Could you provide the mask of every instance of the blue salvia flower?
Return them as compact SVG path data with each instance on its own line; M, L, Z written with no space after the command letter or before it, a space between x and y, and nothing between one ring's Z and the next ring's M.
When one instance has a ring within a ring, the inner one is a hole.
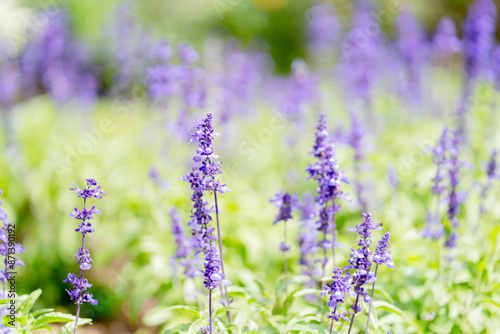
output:
M390 238L390 233L386 232L381 239L378 244L376 248L375 253L373 256L373 262L377 264L378 265L386 264L390 269L394 269L395 267L394 263L392 261L390 254L387 250L389 244Z
M446 188L447 187L441 183L445 180L446 167L448 162L447 158L449 143L449 131L446 126L443 130L438 142L432 151L433 157L433 162L436 166L436 175L433 180L432 192L435 194L437 199L436 204L436 210L435 214L428 213L428 217L426 225L421 234L426 238L431 239L440 239L444 234L444 227L441 222L441 213L440 209L441 203L441 197Z
M189 182L193 191L191 199L194 204L190 221L188 223L191 228L196 241L196 250L195 254L203 252L205 258L204 267L201 271L205 278L204 283L205 287L209 290L210 326L210 334L212 331L212 314L211 310L212 300L212 291L216 286L220 286L221 292L225 296L224 304L229 306L229 298L227 292L224 287L230 285L230 281L226 278L222 256L222 245L220 241L220 229L218 213L217 193L222 194L230 190L215 177L223 172L220 169L220 162L217 161L218 157L214 152L212 140L220 134L215 133L212 126L212 115L210 112L198 126L195 134L192 134L192 138L190 142L197 140L199 144L197 154L193 159L196 165L192 167L192 171L181 178L181 180ZM209 225L212 219L211 215L213 209L203 197L205 190L214 194L215 204L215 208L219 238L213 235L214 228ZM218 240L219 242L219 250L221 256L218 255L217 248L211 243ZM228 316L231 322L231 317L228 311Z
M462 204L463 200L457 189L459 184L460 160L459 161L460 149L460 137L458 131L453 131L452 137L450 141L449 153L450 159L450 165L448 173L450 180L450 190L448 196L448 210L447 212L448 218L452 226L452 230L445 244L449 248L454 248L456 244L456 240L458 236L456 229L458 226L458 222L457 217L460 213L460 205Z
M282 221L286 223L288 220L292 219L292 210L293 210L299 207L299 200L296 194L292 194L285 192L282 190L276 194L275 197L270 200L271 203L275 203L276 207L279 207L279 212L274 221L273 220L273 225L277 224L277 223Z
M484 214L486 210L484 205L488 192L491 187L494 180L499 178L497 159L498 152L494 149L491 154L490 159L486 165L486 173L487 179L485 183L482 187L481 194L480 215Z
M494 3L490 0L476 0L469 8L467 17L464 23L464 33L463 44L464 48L466 72L468 76L467 82L476 78L480 75L485 73L489 66L491 52L494 46L495 40L494 34L496 29L497 9Z
M410 98L419 98L421 93L421 71L426 59L428 52L428 46L424 32L420 24L412 14L408 13L403 13L397 17L397 23L398 39L396 43L397 49L407 68L408 76L408 88L407 93Z
M316 4L308 10L306 14L307 24L307 35L309 47L311 52L319 61L332 54L339 39L342 27L336 15L335 10L330 4L324 3Z
M349 289L349 277L343 274L342 269L338 268L334 269L332 277L333 281L326 285L324 285L322 290L321 295L322 296L328 295L329 299L327 303L328 307L333 309L327 317L332 320L331 322L330 333L332 332L333 322L336 321L340 321L341 318L349 322L349 318L346 316L347 312L337 313L338 308L339 304L344 304L345 300L345 296Z
M169 214L172 222L171 228L176 246L176 253L172 256L171 263L175 275L178 263L184 267L184 274L188 277L192 278L196 276L199 271L197 268L197 264L199 264L199 259L196 254L193 256L195 246L193 237L189 238L185 235L185 231L180 219L179 214L176 208L172 207Z
M317 78L311 73L307 64L303 61L299 59L295 59L292 65L292 72L287 81L286 94L283 101L281 101L279 108L285 117L298 121L305 113L307 106L313 103L317 96Z
M224 194L225 192L230 190L226 184L221 184L216 175L221 174L221 163L216 160L220 157L214 153L213 140L216 136L217 138L221 134L214 132L212 124L213 115L209 112L204 120L197 126L197 130L191 137L190 143L196 140L199 142L199 147L197 151L197 155L193 158L193 162L202 164L199 168L203 175L203 190L210 191L216 191L220 194Z
M279 208L279 212L274 221L273 224L274 225L282 221L284 228L284 239L280 245L280 251L283 252L284 264L284 269L285 275L287 272L287 263L285 251L286 252L291 248L287 243L287 233L286 222L292 218L292 210L293 210L299 207L299 200L296 194L292 194L285 192L282 190L276 194L275 197L270 200L271 203L275 203L275 205Z
M328 248L332 248L333 253L335 246L336 229L335 216L340 210L340 205L335 202L345 196L340 188L343 184L350 183L344 172L340 171L337 163L334 149L334 145L328 142L328 133L325 114L321 114L316 128L315 141L312 154L318 159L314 164L310 164L306 171L308 174L308 178L314 179L317 185L315 202L321 206L319 214L318 226L318 230L323 233L323 239L319 245L323 250L323 258L320 260L324 267L327 262L326 252ZM333 236L333 240L328 240L328 234Z
M362 307L358 304L361 297L365 302L370 302L371 298L368 294L364 287L365 284L372 283L376 280L375 274L371 271L372 257L372 251L370 250L372 230L381 229L380 224L374 224L371 215L368 213L363 213L363 222L354 228L349 229L350 232L356 233L361 237L356 241L359 247L357 250L352 248L348 265L344 267L344 270L354 270L354 273L348 273L350 280L350 287L349 294L351 298L356 298L354 304L350 306L353 310L353 314L351 320L351 327L355 314L362 311Z
M432 41L435 55L436 57L445 58L452 56L462 51L462 47L460 39L457 37L457 33L455 24L451 18L447 17L443 17L440 21L437 27Z
M374 13L371 5L364 1L360 1L356 3L356 9L353 21L353 27L347 34L341 46L341 60L339 66L339 71L346 85L346 92L349 98L362 101L366 103L368 108L372 97L374 82L379 61L382 57L383 41L381 34L378 34L373 31L373 21Z
M67 278L62 282L71 283L74 288L66 290L72 299L77 305L77 309L75 323L75 329L74 333L76 333L81 304L88 302L93 305L97 305L98 302L88 290L92 286L84 276L84 271L89 270L92 266L93 261L90 255L89 250L85 248L86 235L95 231L90 222L94 214L100 214L102 213L93 206L87 210L87 200L94 198L100 199L106 194L97 183L94 179L86 178L87 186L81 190L75 183L75 187L70 189L78 194L78 198L83 198L83 207L81 210L75 207L73 212L69 216L80 221L78 228L74 231L82 233L82 246L75 255L80 268L80 276L70 273Z
M390 253L387 249L389 245L390 237L390 233L386 232L378 243L372 260L376 265L375 273L374 275L376 280L378 271L379 265L386 264L390 269L394 269L395 267L394 263L393 263L391 258ZM367 322L365 330L365 333L368 333L370 320L370 315L373 301L373 297L375 286L376 281L373 281L370 299L370 303L367 318Z
M179 93L182 98L183 106L180 113L180 118L186 117L189 110L195 107L202 108L205 106L206 94L206 74L204 69L195 66L196 61L199 59L199 54L194 47L186 43L183 42L178 44L177 49L178 56L180 60L180 65L176 67L175 76L176 81L179 86Z

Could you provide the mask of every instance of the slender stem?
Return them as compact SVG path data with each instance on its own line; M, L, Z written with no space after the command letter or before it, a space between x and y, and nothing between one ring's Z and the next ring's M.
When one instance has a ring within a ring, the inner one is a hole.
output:
M334 321L334 318L332 317L330 328L329 334L332 334L333 325ZM335 315L337 307L337 306L336 305L333 312Z
M77 303L77 308L75 322L74 334L78 333L77 332L79 315L80 313L80 308L82 300L82 295L80 295L80 298L78 302ZM85 247L85 239L86 233L82 234L82 245L81 249L82 253L83 254ZM84 276L83 269L80 269L80 281L82 281ZM87 198L84 198L83 211L87 210L86 209L86 202ZM82 222L85 223L85 219L83 219Z
M286 277L288 272L287 263L286 250L283 250L283 254L284 270L284 271ZM286 247L287 239L286 223L286 219L283 224L284 228L284 241Z
M209 293L209 333L211 334L212 332L212 291L210 288Z
M356 300L354 306L354 310L353 314L351 318L349 329L347 334L350 334L352 328L355 315L357 312L357 306L359 298L359 295L357 295Z
M333 235L332 242L332 255L334 269L336 267L335 254L336 233L336 225L335 218L329 210L328 217L328 222L329 226L331 223L332 227L332 237ZM335 201L333 199L332 201L332 209L333 209L335 205Z
M368 317L367 323L365 331L365 334L368 334L370 318L371 309L372 309L373 296L375 288L375 285L376 281L374 281L372 285L371 298L369 306ZM375 271L375 277L376 279L377 275L379 265L377 263Z
M81 302L82 296L80 296L80 300L77 303L77 308L75 321L75 325L74 334L78 333L77 332L78 322L80 311ZM82 249L81 247L82 252L84 251L85 247L85 234L83 234L82 239ZM81 269L80 272L80 280L84 279L83 278L83 269ZM84 203L84 207L85 209L85 205ZM84 201L86 200L85 198Z
M223 275L225 275L222 244L219 214L218 202L217 197L217 189L215 186L214 191L214 197L216 213L217 228L218 238L218 244L221 262L221 270ZM220 283L222 299L225 299L225 306L228 307L230 306L228 293L227 291L227 287L226 287L221 284ZM227 310L227 314L229 322L232 323L232 319L231 312Z

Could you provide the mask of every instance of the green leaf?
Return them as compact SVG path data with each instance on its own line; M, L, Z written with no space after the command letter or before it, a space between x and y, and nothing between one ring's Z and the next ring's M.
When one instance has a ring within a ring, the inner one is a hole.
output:
M387 302L381 301L373 301L372 306L377 309L381 309L389 312L394 313L402 317L406 322L411 323L411 320L402 310L395 306Z
M236 311L240 310L238 308L230 307L224 307L217 309L215 312L215 316L219 315L226 312L227 311Z
M233 324L232 324L228 326L228 328L231 332L231 334L240 334L242 333L240 329L237 325Z
M42 309L35 311L32 313L33 317L37 318L39 316L43 314L50 313L48 312L52 312L56 309L52 308L44 308L46 309Z
M24 312L25 314L29 314L33 306L38 299L42 293L42 291L41 289L37 289L30 294L28 299L25 305L24 306Z
M69 334L73 333L75 328L74 323L75 322L70 322L60 328L57 334ZM92 319L84 318L79 318L78 323L78 328L84 325L93 323L92 322Z
M185 324L181 324L169 329L167 329L161 332L160 334L173 334L177 333L184 332L188 331L191 326L191 323L187 323Z
M304 289L297 291L292 294L294 298L303 296L312 294L316 295L320 295L320 290L316 289Z
M40 326L45 324L63 322L65 323L70 322L74 322L76 318L76 317L72 315L59 312L50 312L52 313L47 313L37 318L34 324L33 330L41 328Z
M201 314L197 308L189 306L181 305L177 305L169 307L157 307L150 311L144 318L145 323L152 326L161 325L159 324L165 323L166 320L170 318L171 311L178 310L193 314L198 318L201 317Z
M206 321L203 319L199 319L194 322L193 322L188 331L187 334L196 334L199 330L200 328L206 324Z

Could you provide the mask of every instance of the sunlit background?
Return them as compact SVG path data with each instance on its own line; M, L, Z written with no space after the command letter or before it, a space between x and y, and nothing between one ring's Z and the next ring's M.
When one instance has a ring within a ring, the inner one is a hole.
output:
M488 63L488 74L477 75L468 96L467 137L460 190L468 193L467 204L462 207L459 248L447 254L457 260L449 265L449 287L435 286L442 245L423 238L421 232L437 202L431 189L435 171L431 154L444 126L457 127L461 120L454 115L463 97L467 74L462 44L452 45L442 53L435 41L436 28L443 16L449 16L457 28L456 44L464 37L462 28L471 0L370 1L372 12L357 20L371 43L380 43L350 63L345 46L357 12L354 1L317 2L302 0L152 0L121 2L108 0L0 1L0 100L1 132L0 183L3 205L11 221L17 223L17 237L26 250L16 286L20 295L43 289L35 308L51 307L74 315L75 308L62 281L78 267L73 256L81 240L70 212L82 202L69 188L75 183L84 187L85 178L95 178L108 195L92 202L103 213L94 219L95 232L87 240L95 263L87 275L99 305L84 305L80 316L94 319L94 325L82 328L81 333L163 333L179 324L196 320L193 315L165 310L169 305L197 305L201 280L186 279L171 263L175 249L168 212L176 206L185 225L191 212L190 185L178 179L190 170L197 143L188 144L189 136L208 111L214 114L216 131L222 134L215 139L216 152L224 163L221 178L233 190L220 197L222 234L227 272L234 286L246 290L236 297L236 308L262 307L267 315L243 314L238 320L245 325L253 316L260 329L248 325L246 332L282 332L266 316L280 323L297 314L306 302L297 303L285 314L276 281L282 277L281 227L271 225L278 210L268 201L281 189L301 195L317 191L313 180L306 180L305 168L315 160L311 153L318 114L326 112L340 167L354 181L344 187L348 196L337 218L341 247L338 256L345 263L355 239L347 230L361 221L357 184L363 184L368 210L394 235L391 245L397 270L385 269L380 282L384 297L405 312L403 316L384 310L379 314L382 329L396 333L499 333L500 321L498 224L500 208L494 204L500 190L494 184L486 197L480 191L488 179L485 167L494 149L500 148L498 105L498 63ZM290 226L290 268L292 275L300 276L298 237L300 222L298 211ZM161 65L187 63L187 79L178 87L163 76ZM413 41L413 30L398 27L398 18L408 14L416 19L420 43L405 49L405 42ZM352 142L354 115L361 119L363 158L360 163L354 157L355 146ZM185 48L186 61L178 48L186 42L194 48ZM319 21L319 36L314 31L314 23ZM488 210L480 214L481 204Z

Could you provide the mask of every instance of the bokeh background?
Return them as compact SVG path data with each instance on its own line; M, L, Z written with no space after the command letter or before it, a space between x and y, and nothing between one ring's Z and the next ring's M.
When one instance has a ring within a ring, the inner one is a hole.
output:
M353 104L341 93L342 77L332 74L338 59L319 59L309 44L307 12L316 2L304 0L173 0L167 1L153 0L122 2L106 0L72 1L0 1L0 39L4 56L25 58L46 27L64 11L64 38L71 41L67 59L85 59L86 70L98 78L96 96L59 102L38 82L18 90L11 104L2 104L0 186L4 191L3 204L12 221L17 223L17 237L27 250L22 256L25 264L17 283L20 294L40 288L44 291L36 307L54 307L65 312L75 312L62 281L76 267L73 255L79 244L75 221L67 215L81 202L69 189L75 182L82 187L86 177L94 177L108 195L94 203L103 214L95 218L95 232L87 240L96 265L88 273L98 305L83 307L82 316L95 318L94 333L157 333L161 326L178 323L178 314L155 312L159 307L183 303L194 304L192 281L180 285L170 263L174 248L168 213L172 206L177 207L184 222L188 220L191 208L189 186L178 179L189 170L196 147L187 144L187 135L208 110L222 117L223 107L213 100L204 108L190 108L190 120L181 131L173 126L183 102L175 101L167 106L151 101L140 70L148 67L149 41L167 40L173 45L186 41L202 54L198 63L208 74L231 73L234 68L223 51L233 45L254 55L254 65L239 71L257 73L258 80L251 98L238 106L238 113L228 115L230 121L217 121L216 150L224 162L222 178L233 191L221 197L223 241L229 276L236 286L243 285L265 296L280 276L282 260L278 248L282 230L271 225L277 210L268 201L281 188L298 193L316 190L311 181L306 181L304 169L313 160L309 154L315 136L313 131L319 111L326 111L336 136L342 137L350 125L348 110ZM416 322L435 310L425 299L430 277L425 270L439 266L428 254L436 252L420 234L426 219L426 211L433 201L430 186L434 171L427 147L433 145L461 93L463 68L456 56L443 63L427 68L423 80L425 104L407 104L396 94L376 93L373 102L373 129L367 124L367 155L365 172L357 174L350 146L342 142L338 148L339 163L347 174L357 175L367 184L367 195L373 215L390 227L401 265L382 283L401 309L407 310ZM499 145L498 118L489 108L499 99L497 93L482 96L473 109L474 119L469 121L471 146L466 158L472 166L464 180L464 189L476 189L485 181L483 163L488 160L491 150ZM460 29L472 1L378 1L379 23L389 38L397 39L395 21L400 11L410 11L420 20L428 41L442 16L450 16ZM311 102L298 123L277 112L287 80L294 77L293 63L299 57L317 72L321 98ZM485 236L477 239L464 232L463 246L468 247L457 275L465 286L486 268L496 271L498 227L492 234L487 226ZM349 27L355 10L354 1L330 1L342 26ZM359 222L359 208L348 202L338 218L340 232ZM467 221L476 222L480 196L472 193L462 215ZM488 223L497 223L500 211L489 198ZM495 317L498 311L479 309L473 316ZM461 285L450 298L460 306L459 290L472 291ZM25 64L43 63L46 55L38 59L25 59ZM116 83L121 69L125 69L125 84ZM398 177L395 187L388 175L392 170ZM340 239L348 245L353 239L346 233ZM291 252L291 262L298 260L297 248ZM347 258L350 250L345 246L340 256ZM352 184L345 189L353 195L356 191ZM290 232L296 238L298 223ZM495 290L484 292L489 299ZM458 318L470 309L455 313ZM440 327L449 330L444 319Z

